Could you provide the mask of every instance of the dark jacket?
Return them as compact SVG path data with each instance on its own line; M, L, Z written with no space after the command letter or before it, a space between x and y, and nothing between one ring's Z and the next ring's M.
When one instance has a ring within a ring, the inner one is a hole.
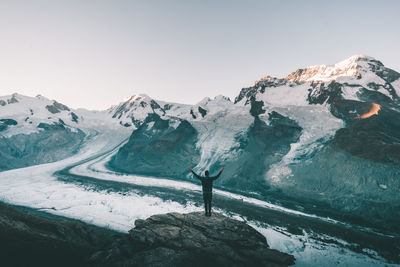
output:
M193 175L197 178L202 182L202 186L203 194L212 194L213 182L215 180L221 175L222 171L222 169L216 176L212 177L208 176L204 177L202 177L198 175L192 170Z

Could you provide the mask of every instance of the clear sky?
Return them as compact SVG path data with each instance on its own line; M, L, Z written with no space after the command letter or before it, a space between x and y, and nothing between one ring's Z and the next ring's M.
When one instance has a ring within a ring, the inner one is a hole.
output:
M156 99L184 103L195 103L207 96L213 97L220 94L234 98L242 87L250 86L256 80L266 75L282 77L301 67L320 64L333 64L355 54L365 54L379 59L388 67L400 71L400 1L320 1L256 1L212 0L151 1L88 0L10 1L0 0L0 96L16 92L33 96L40 94L59 101L73 108L82 107L93 109L104 109L133 94L145 93Z

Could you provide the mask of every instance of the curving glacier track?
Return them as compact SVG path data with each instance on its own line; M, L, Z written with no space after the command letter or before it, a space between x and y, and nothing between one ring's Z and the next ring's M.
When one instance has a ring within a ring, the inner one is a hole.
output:
M119 231L126 232L134 226L134 221L139 218L143 219L155 214L170 212L188 212L202 210L202 199L201 188L195 179L192 183L160 178L121 174L108 170L104 165L109 159L128 138L128 133L102 132L94 132L89 136L79 153L69 158L56 162L0 172L0 201L15 205L24 206L62 216L81 220L85 222ZM296 266L388 266L390 262L398 262L400 255L398 246L400 238L373 232L369 229L347 224L328 218L289 209L260 200L220 190L215 190L214 199L214 210L234 218L246 221L266 236L270 247L292 254L296 257Z

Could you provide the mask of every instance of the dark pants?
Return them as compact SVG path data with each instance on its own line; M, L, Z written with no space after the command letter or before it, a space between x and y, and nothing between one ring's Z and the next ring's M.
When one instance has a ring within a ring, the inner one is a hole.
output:
M205 208L205 213L211 215L211 207L212 197L212 193L203 193L203 197Z

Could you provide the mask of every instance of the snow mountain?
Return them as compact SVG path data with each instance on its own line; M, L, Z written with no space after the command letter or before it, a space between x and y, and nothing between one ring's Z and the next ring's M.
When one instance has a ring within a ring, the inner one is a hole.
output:
M191 166L198 174L210 169L211 174L224 165L225 173L214 185L218 188L272 202L295 209L353 220L385 229L400 230L400 179L400 74L386 67L379 61L368 56L356 55L334 65L314 66L296 70L284 78L267 76L255 82L253 86L242 89L233 101L226 97L205 98L195 105L172 103L156 100L144 94L134 95L105 111L73 110L55 101L48 100L42 97L33 98L16 95L0 97L0 169L8 169L57 160L67 157L79 149L88 137L107 131L117 134L123 132L130 136L127 141L111 158L106 167L116 172L193 181L186 169ZM58 140L70 140L64 143Z
M54 100L50 100L40 95L33 97L29 97L14 93L14 94L0 97L0 171L56 161L69 157L77 152L85 141L88 136L93 136L100 132L109 131L120 131L121 126L108 115L107 111L90 111L82 109L74 110Z
M367 56L357 55L331 66L315 66L298 70L283 78L266 77L258 81L251 87L243 88L233 102L224 97L206 98L194 106L166 103L154 100L160 108L152 110L137 130L133 132L130 139L110 161L108 167L117 171L152 176L165 176L175 179L191 180L191 176L186 171L187 166L195 166L194 170L201 173L208 169L215 173L222 165L226 167L225 176L216 182L216 187L272 201L294 208L306 209L313 212L328 211L328 216L340 216L363 221L367 224L380 225L387 229L398 227L400 220L399 181L400 147L400 112L399 108L400 74L384 66L380 61Z

